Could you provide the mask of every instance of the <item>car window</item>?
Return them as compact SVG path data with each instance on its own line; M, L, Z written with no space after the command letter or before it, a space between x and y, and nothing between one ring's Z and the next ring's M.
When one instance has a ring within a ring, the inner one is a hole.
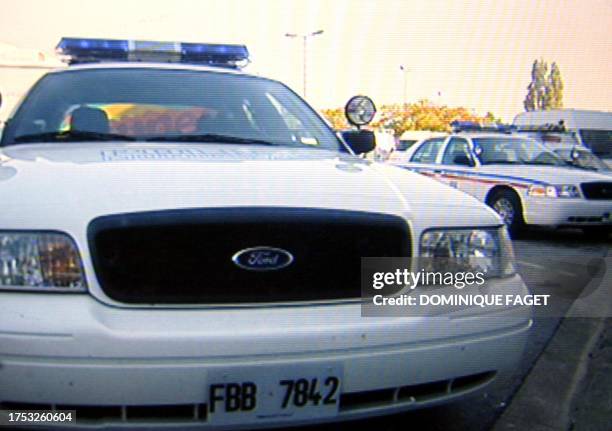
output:
M341 144L332 131L314 111L287 87L275 81L249 76L194 70L143 68L106 68L52 73L42 78L12 118L10 130L5 129L2 144L9 145L30 142L58 142L71 132L74 138L89 140L92 134L122 136L134 140L170 140L187 141L205 135L220 135L241 140L246 144L256 141L279 145L314 147L338 150ZM57 134L61 139L51 140Z
M470 155L468 142L464 139L460 138L451 138L446 148L443 158L442 163L451 165L456 164L463 164L461 163L457 163L457 157L466 157L470 160L472 159Z
M583 129L579 131L583 142L587 146L597 155L601 157L608 158L612 156L612 130L605 130Z
M541 144L533 140L507 137L481 137L472 139L475 147L478 147L481 151L479 157L482 164L506 164L529 165L543 165L566 166L566 163L557 155L549 150Z
M411 159L411 162L420 163L435 163L437 156L441 149L444 142L445 138L435 138L427 140L416 150Z
M404 140L400 139L396 145L396 150L399 151L405 151L417 142L417 140L412 139Z
M581 150L575 150L577 158L572 158L572 149L558 149L553 151L558 155L564 160L570 162L574 165L585 168L597 170L606 170L607 166L602 160L595 155L587 151Z

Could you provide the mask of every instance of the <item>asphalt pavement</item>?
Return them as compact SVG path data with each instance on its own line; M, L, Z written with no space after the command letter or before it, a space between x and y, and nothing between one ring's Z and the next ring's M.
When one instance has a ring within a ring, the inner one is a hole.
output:
M570 430L609 431L612 427L612 352L612 265L612 248L609 241L604 252L608 254L603 260L592 256L598 248L588 243L575 244L569 242L573 249L570 253L579 253L574 258L570 255L570 264L564 265L563 270L569 273L566 278L578 289L582 286L580 294L573 300L570 308L566 310L559 326L517 392L512 398L512 402L495 423L493 431L534 430ZM582 262L582 274L587 274L586 280L577 281L572 275L579 271ZM562 249L553 254L552 259L568 261ZM567 290L561 289L563 296L569 296ZM601 243L607 242L602 238Z

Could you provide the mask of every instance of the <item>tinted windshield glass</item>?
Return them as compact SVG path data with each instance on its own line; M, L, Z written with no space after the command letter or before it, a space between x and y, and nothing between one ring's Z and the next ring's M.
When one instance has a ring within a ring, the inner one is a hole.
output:
M559 150L554 150L556 154L565 160L577 166L597 170L603 170L608 169L607 165L603 161L593 154L587 151L580 150L576 150L577 152L578 158L572 159L572 149L557 149Z
M235 138L234 143L263 143L337 150L341 144L327 125L296 95L280 83L255 77L202 71L142 68L93 69L77 70L47 75L39 82L16 113L3 138L3 145L25 142L54 142L54 134L71 135L71 140L90 140L103 137L134 139L192 141L205 136L204 142L233 142L209 138L221 136Z
M582 129L580 133L583 143L590 148L593 152L601 157L608 158L612 158L612 130L592 130Z
M417 142L417 140L399 140L397 144L396 145L396 150L399 151L405 151Z
M536 164L566 166L566 163L556 155L548 150L542 145L532 140L512 138L493 137L487 138L473 138L474 145L480 147L482 151L479 157L483 164Z

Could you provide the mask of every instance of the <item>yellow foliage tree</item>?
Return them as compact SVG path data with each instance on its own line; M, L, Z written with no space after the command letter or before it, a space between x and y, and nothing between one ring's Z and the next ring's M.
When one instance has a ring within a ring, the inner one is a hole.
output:
M452 107L436 105L428 100L422 100L415 103L403 105L397 104L380 106L375 122L371 123L370 128L377 129L386 129L394 131L395 136L399 137L404 132L410 130L426 130L447 132L451 131L450 123L456 120L488 123L500 121L489 111L485 116L480 116L471 112L466 107ZM334 109L326 109L321 111L334 128L338 130L349 128L345 118L343 107Z

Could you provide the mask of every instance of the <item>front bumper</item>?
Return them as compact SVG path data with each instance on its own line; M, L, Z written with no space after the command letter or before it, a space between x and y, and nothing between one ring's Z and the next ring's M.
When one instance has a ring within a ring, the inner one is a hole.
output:
M534 225L559 226L612 226L612 201L606 200L587 200L579 198L575 199L523 197L524 217L526 223Z
M339 413L331 417L293 421L289 418L241 424L249 428L293 425L313 422L342 420L389 413L445 402L483 388L500 374L511 372L520 359L531 322L530 307L517 307L482 315L454 315L443 317L361 318L359 304L267 308L188 310L120 309L106 306L87 295L0 293L0 398L3 408L21 408L26 407L76 409L80 427L109 427L119 429L158 426L184 429L213 427L206 419L207 387L212 370L252 367L296 367L332 363L339 364L343 371ZM498 288L525 294L528 290L518 276L496 282ZM159 415L164 409L169 413L163 422L147 416L146 411Z

